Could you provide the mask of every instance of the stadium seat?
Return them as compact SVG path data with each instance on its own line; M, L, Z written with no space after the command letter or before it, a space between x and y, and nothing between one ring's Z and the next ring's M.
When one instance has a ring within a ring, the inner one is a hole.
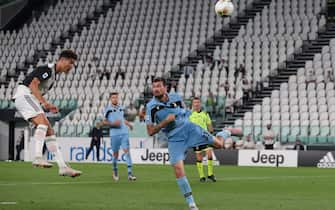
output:
M282 121L281 122L281 126L280 139L281 143L285 143L287 142L287 138L290 133L290 121L286 120Z
M290 132L290 136L289 134L287 138L289 143L290 141L291 143L296 141L297 139L297 137L300 133L300 121L298 120L294 120L296 121L292 121L291 123Z
M317 120L313 120L312 122L311 120L310 128L310 132L309 143L313 144L317 143L317 138L320 134L320 130L319 121Z
M298 135L298 139L302 141L304 144L308 144L309 142L309 120L305 120L301 122L300 129L300 135Z
M251 120L244 120L243 123L243 135L245 135L245 136L249 134L253 134L253 125Z
M318 140L318 143L327 143L328 137L329 133L330 135L329 121L327 120L322 120L324 121L320 121L320 133L317 140Z
M253 130L254 138L252 138L256 141L259 141L260 139L261 134L262 136L262 129L261 120L254 120L253 123Z

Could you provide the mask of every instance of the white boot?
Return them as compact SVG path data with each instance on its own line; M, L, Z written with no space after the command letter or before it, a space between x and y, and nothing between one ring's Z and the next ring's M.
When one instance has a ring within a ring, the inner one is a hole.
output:
M81 171L73 169L67 166L68 167L63 167L59 169L59 175L62 176L67 176L74 177L79 176L83 173Z
M137 176L129 175L128 176L128 180L131 181L136 181L137 178L135 177Z
M199 210L199 208L194 204L190 205L189 206L189 210Z
M33 166L36 167L46 168L50 168L54 165L41 158L35 158L35 159L32 163Z

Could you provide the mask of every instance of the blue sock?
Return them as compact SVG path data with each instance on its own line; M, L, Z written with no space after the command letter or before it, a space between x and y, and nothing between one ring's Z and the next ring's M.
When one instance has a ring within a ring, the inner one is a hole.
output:
M177 183L179 187L181 192L184 196L186 200L186 201L189 205L191 204L195 204L192 194L192 191L189 183L187 178L186 177L185 175L184 177L182 177L177 179Z
M132 162L131 157L129 152L125 154L127 166L129 167L127 167L128 169L128 175L132 175Z
M118 171L117 164L117 160L118 162L117 158L113 157L113 162L112 160L113 166L113 170L115 173L116 176Z

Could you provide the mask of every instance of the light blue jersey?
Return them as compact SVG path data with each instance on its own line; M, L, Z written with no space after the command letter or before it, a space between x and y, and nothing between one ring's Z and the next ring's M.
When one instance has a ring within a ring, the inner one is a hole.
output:
M165 103L161 102L154 97L146 106L146 123L149 124L158 124L162 121L170 114L174 114L175 116L175 121L169 123L166 127L162 129L163 132L167 134L168 137L171 136L177 132L185 123L186 122L188 122L188 118L191 113L191 112L183 107L183 103L182 99L179 95L174 93L175 94L168 94L168 101Z
M124 114L124 109L122 106L118 105L116 106L112 105L108 105L105 110L105 114L104 115L107 121L111 122L112 123L116 121L116 120L120 120L121 122L121 123L120 127L111 127L110 130L110 136L114 136L119 135L128 134L128 128L125 123Z
M189 148L202 145L212 144L214 140L211 134L206 131L199 126L190 122L189 119L190 111L183 107L183 102L181 98L178 94L168 94L168 101L165 103L158 101L155 97L147 104L146 109L146 123L149 125L159 124L162 121L170 114L174 114L176 119L172 122L167 125L167 126L161 130L166 133L168 138L168 148L170 156L170 163L173 165L179 161L185 159L185 153L187 150Z
M124 109L122 106L118 105L114 106L115 105L108 105L105 110L105 116L106 120L112 123L113 123L118 120L122 121L121 122L119 127L111 127L110 130L111 145L113 152L113 175L117 177L118 177L118 166L117 168L118 154L114 155L120 150L120 146L124 151L128 150L125 154L128 172L128 179L133 176L132 175L132 162L131 157L129 151L130 144L129 143L129 137L128 133L129 133L127 125L125 124L124 113Z

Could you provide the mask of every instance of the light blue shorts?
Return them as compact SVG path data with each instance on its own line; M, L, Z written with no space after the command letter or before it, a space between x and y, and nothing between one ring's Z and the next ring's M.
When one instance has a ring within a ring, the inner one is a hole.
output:
M117 152L120 150L120 146L123 149L129 149L130 145L129 147L129 135L127 134L123 134L119 135L111 136L111 145L113 152Z
M176 132L172 135L168 137L168 149L170 157L170 164L173 165L179 161L185 159L186 155L187 149L190 148L202 145L211 144L213 144L214 140L213 136L208 132L203 129L199 126L190 122L186 122L182 127L178 128L178 132Z

